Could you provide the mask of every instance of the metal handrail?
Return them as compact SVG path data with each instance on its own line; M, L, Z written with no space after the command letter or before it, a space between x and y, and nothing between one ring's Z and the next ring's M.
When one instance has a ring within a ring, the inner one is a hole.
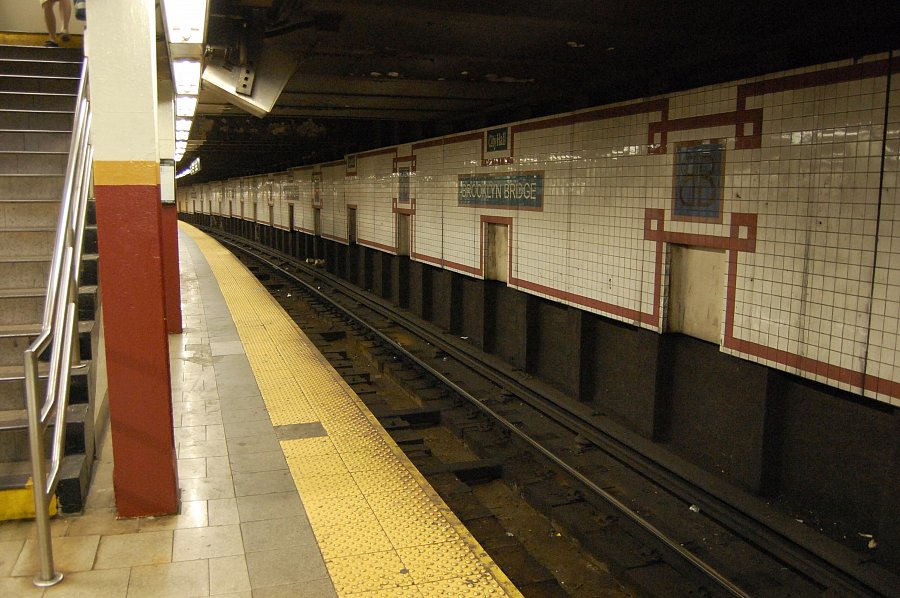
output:
M87 64L85 60L81 73L68 160L40 333L24 352L25 380L34 501L40 559L40 571L33 579L34 586L45 587L55 585L64 577L54 569L49 516L49 503L57 488L65 443L65 421L73 359L79 358L76 351L78 286L86 210L90 186L93 151L89 143L91 115L87 92ZM38 391L38 363L41 355L50 348L50 361L45 392L41 398ZM49 467L45 459L44 434L51 421L54 426Z

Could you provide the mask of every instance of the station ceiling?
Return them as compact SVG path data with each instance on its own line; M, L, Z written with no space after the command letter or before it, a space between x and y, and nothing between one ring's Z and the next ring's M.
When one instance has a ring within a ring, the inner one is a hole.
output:
M209 89L202 90L188 151L180 167L199 155L203 170L184 181L199 182L280 170L299 165L341 159L345 154L485 126L664 93L838 59L850 58L900 47L900 4L897 0L836 2L593 0L210 0L209 41L213 54L240 63L242 39L248 56L273 48L298 64L271 112L263 118L253 117ZM267 75L259 69L256 81Z

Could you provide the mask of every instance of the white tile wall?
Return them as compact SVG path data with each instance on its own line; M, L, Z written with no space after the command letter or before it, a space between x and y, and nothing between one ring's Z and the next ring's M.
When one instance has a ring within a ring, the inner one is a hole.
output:
M393 181L392 171L393 167L393 152L368 156L360 156L357 160L357 185L352 192L353 201L347 202L357 204L357 232L359 243L364 245L393 247L395 245L394 236L395 220L392 213Z
M417 176L421 180L422 197L420 201L417 196L416 214L413 220L414 229L413 250L416 254L429 257L432 263L445 257L443 247L443 231L444 207L455 203L455 196L450 196L451 192L455 194L455 185L449 185L449 176L443 173L444 155L444 147L440 145L416 150Z
M730 238L732 214L757 215L755 252L738 251L732 311L722 309L733 325L730 338L723 324L724 351L900 406L900 163L900 79L894 78L882 161L887 81L885 76L787 86L786 77L835 71L885 59L883 55L826 64L666 96L669 120L736 114L742 85L771 80L769 91L747 97L745 109L763 111L758 147L739 150L735 133L750 134L753 124L726 124L727 117L687 130L668 130L666 153L655 154L648 148L648 128L663 118L661 110L594 120L562 118L551 127L530 126L514 135L514 165L481 167L482 145L478 139L445 138L441 144L396 147L395 151L357 158L357 175L347 177L344 165L315 167L322 172L323 233L346 239L346 203L356 204L359 242L394 247L396 234L392 198L398 196L392 158L415 155L416 171L410 182L415 204L413 251L417 259L473 275L480 271L481 216L512 218L513 261L510 285L550 298L573 292L571 303L613 318L658 330L664 328L667 282L668 244L663 244L663 267L657 268L657 242L645 238L645 210L661 210L667 234L691 235L689 245ZM719 139L725 144L723 217L720 223L677 221L672 218L674 148L679 142ZM458 206L458 175L528 171L544 172L544 206L536 211ZM293 171L299 181L298 226L312 229L312 168ZM244 179L225 182L240 196L251 199L261 192ZM286 218L287 208L279 204L279 222Z

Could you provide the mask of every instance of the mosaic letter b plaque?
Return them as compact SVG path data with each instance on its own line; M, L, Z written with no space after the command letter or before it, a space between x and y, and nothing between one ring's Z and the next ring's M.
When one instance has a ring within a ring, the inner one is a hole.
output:
M722 143L703 143L677 147L675 156L673 215L674 219L713 221L722 221L722 202L724 147Z

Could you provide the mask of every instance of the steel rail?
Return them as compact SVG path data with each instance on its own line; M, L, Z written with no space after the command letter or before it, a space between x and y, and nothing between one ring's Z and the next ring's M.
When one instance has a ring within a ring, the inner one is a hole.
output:
M609 455L688 504L696 504L707 517L754 545L763 552L793 568L813 581L849 595L870 596L892 595L896 589L895 576L882 570L858 576L844 566L776 529L752 513L746 513L729 503L726 499L715 494L635 448L627 445L601 427L588 421L587 415L537 392L500 369L494 367L463 349L448 343L440 336L422 328L410 319L368 297L349 283L322 272L299 265L312 276L324 279L341 292L438 347L478 373L492 380L556 422L588 439ZM281 261L294 259L270 248L222 231L215 231L220 235L238 240ZM263 260L274 268L308 287L292 273L273 263ZM233 241L227 243L259 259L257 255ZM387 339L403 353L408 354L402 347ZM335 301L315 291L331 304ZM414 355L409 355L412 360L420 362ZM858 562L861 567L867 563Z
M875 586L867 580L862 580L757 519L748 515L674 471L620 441L568 406L538 393L509 375L472 355L463 349L448 343L440 336L423 329L404 315L380 305L364 295L348 283L328 276L327 280L334 286L340 286L342 292L443 350L472 370L493 381L554 421L587 439L611 456L687 504L698 505L706 516L755 545L768 554L801 572L821 584L826 579L831 588L855 595L880 596L889 594L887 588ZM316 271L315 276L325 277L323 273Z
M752 596L720 573L711 565L668 536L651 523L606 491L533 438L454 382L422 360L410 353L401 345L374 327L346 308L335 302L313 285L307 283L279 265L257 255L252 255L273 269L304 286L307 290L341 311L347 317L365 327L387 344L425 370L525 442L530 446L613 506L628 518L716 583L731 595L744 598ZM226 241L231 246L242 249L238 244ZM367 298L360 296L357 298L369 303Z
M76 308L82 243L93 153L89 141L91 117L87 91L87 61L82 66L68 160L65 176L41 328L37 337L23 353L31 467L40 570L33 580L35 586L48 587L59 583L64 576L54 568L48 507L58 485L65 444L66 413L78 325ZM38 389L38 362L49 347L50 361L46 387L42 398ZM44 435L52 423L53 429L49 467L45 459Z
M873 579L863 579L789 537L762 521L734 507L725 500L634 448L628 446L608 432L587 420L586 415L535 391L503 371L494 367L463 349L448 343L440 336L423 329L410 319L366 296L349 283L318 271L310 270L310 274L326 279L345 294L443 350L468 367L514 394L535 409L551 418L561 425L591 441L614 458L688 504L698 505L706 516L750 542L769 555L801 572L812 580L848 594L866 596L890 595L895 587L890 579L881 583ZM289 259L266 247L259 246L267 253L277 259ZM293 274L277 268L295 279ZM419 363L415 355L410 358Z

